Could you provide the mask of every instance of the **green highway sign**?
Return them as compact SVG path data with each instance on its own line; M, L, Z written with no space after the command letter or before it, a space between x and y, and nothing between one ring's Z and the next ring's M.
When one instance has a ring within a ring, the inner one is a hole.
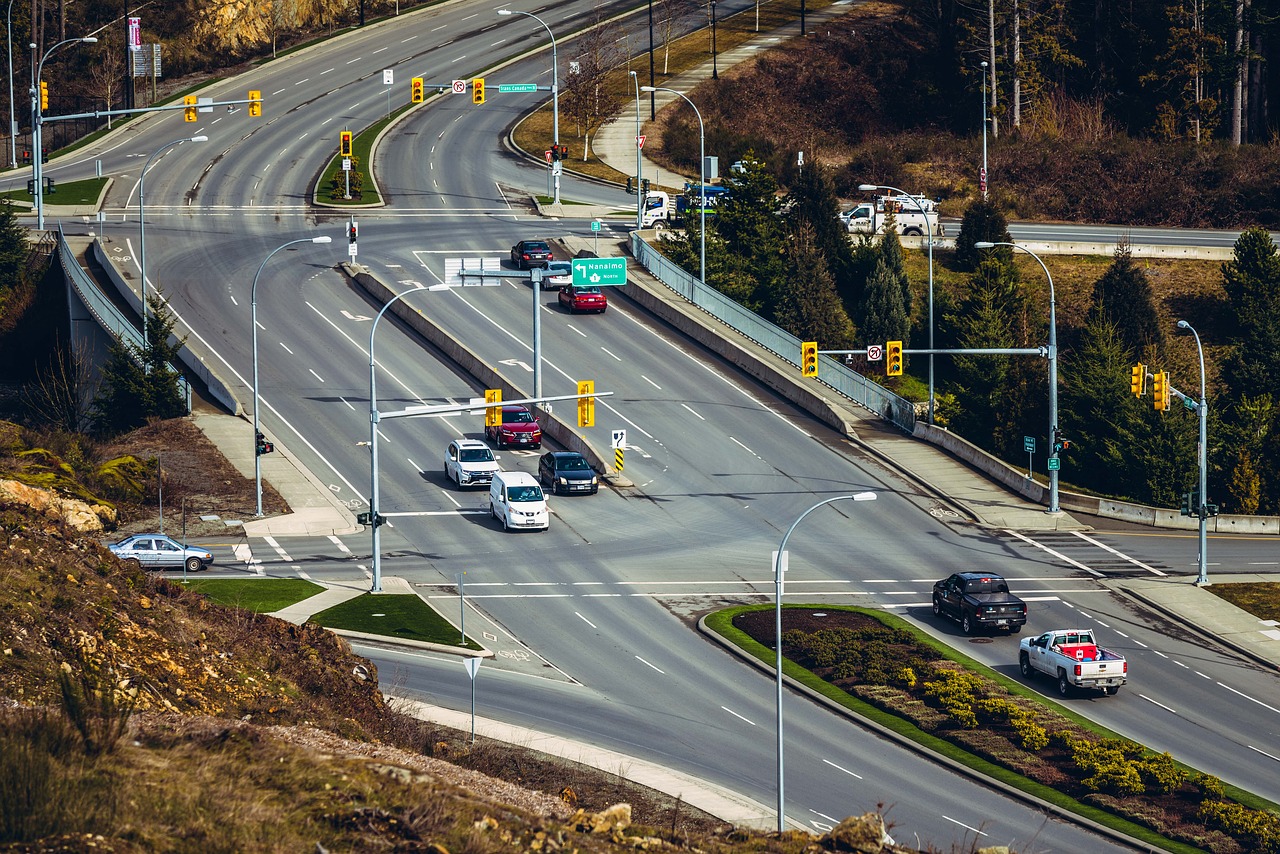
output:
M1060 470L1061 466L1060 458L1056 457L1049 457L1047 461L1049 471L1055 471Z
M620 286L626 284L626 257L614 257L612 258L582 258L571 260L572 286Z
M533 92L537 92L537 84L525 83L523 84L500 84L498 87L498 93L512 93Z

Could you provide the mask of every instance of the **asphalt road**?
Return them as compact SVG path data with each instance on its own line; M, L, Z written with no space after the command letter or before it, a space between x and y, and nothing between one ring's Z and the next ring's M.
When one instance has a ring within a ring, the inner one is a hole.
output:
M1131 659L1134 685L1115 699L1075 699L1072 706L1137 739L1278 801L1275 680L1118 601L1077 566L1013 537L950 523L930 513L936 503L752 380L618 298L603 316L567 316L547 293L536 295L542 323L545 394L571 393L580 378L615 394L597 406L598 432L628 430L627 473L636 487L551 502L555 517L546 535L506 535L486 516L484 493L456 491L442 476L441 454L449 438L482 433L477 417L384 421L380 440L384 567L442 598L465 571L471 605L511 653L512 669L486 672L485 714L601 743L682 768L770 802L773 783L772 683L699 638L689 627L696 614L733 603L771 596L770 555L798 512L831 496L873 489L876 502L834 505L808 518L791 543L789 589L799 599L890 606L997 667L1016 666L1013 638L975 646L926 614L930 581L962 567L1001 571L1035 604L1034 627L1095 622ZM368 495L369 331L378 309L332 269L346 254L343 212L312 209L308 196L343 127L361 128L386 111L381 69L394 68L402 101L411 76L470 78L494 60L544 43L536 24L460 1L349 34L211 88L219 99L261 88L266 100L263 120L220 111L187 125L172 115L137 123L78 162L101 158L116 181L107 201L107 234L136 253L137 170L149 153L173 139L204 132L210 142L181 144L156 161L147 176L148 270L199 347L251 399L250 284L267 253L289 240L328 233L335 243L279 252L259 280L258 307L263 422L342 499L357 507ZM502 257L517 238L586 232L586 222L537 220L516 196L544 189L544 170L505 153L502 133L530 102L494 98L481 109L453 95L398 125L383 142L376 165L390 208L361 217L360 261L402 289L438 281L448 257ZM904 752L803 701L792 699L788 735L788 815L811 829L886 802L899 824L944 847L983 831L983 843L1017 843L1021 850L1102 851L1110 844ZM532 389L530 325L535 294L514 279L499 287L416 294L408 299L523 388ZM392 319L377 332L378 408L469 399L481 389ZM378 663L409 691L464 709L470 688L458 664L405 653L377 653ZM1162 542L1103 537L1105 544L1165 572L1174 557ZM308 565L313 576L368 565L367 539L349 538L352 557L337 553ZM573 2L546 13L557 31L590 19L592 6ZM565 197L626 202L622 191L566 180ZM515 80L546 80L545 53L504 69ZM1080 563L1115 559L1097 544L1054 543ZM534 452L503 451L503 467L532 470ZM1259 557L1263 548L1241 541L1231 553Z

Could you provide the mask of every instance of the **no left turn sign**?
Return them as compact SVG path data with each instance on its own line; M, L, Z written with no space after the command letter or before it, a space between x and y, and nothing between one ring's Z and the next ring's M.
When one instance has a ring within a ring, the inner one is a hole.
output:
M878 361L882 360L884 355L882 345L868 345L866 352L867 361Z

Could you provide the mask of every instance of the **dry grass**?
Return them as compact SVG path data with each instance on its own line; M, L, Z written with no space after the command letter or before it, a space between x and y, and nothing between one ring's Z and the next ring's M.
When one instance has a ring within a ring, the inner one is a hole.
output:
M1254 583L1216 583L1205 589L1262 620L1280 620L1280 584L1260 582Z

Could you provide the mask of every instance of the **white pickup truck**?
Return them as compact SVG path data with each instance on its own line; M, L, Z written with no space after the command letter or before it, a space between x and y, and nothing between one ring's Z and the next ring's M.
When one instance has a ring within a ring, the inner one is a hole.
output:
M1075 687L1100 689L1106 694L1116 694L1127 681L1127 662L1122 655L1098 646L1091 629L1056 629L1032 638L1025 638L1020 642L1019 663L1022 675L1029 680L1039 671L1057 679L1059 694L1066 696Z

